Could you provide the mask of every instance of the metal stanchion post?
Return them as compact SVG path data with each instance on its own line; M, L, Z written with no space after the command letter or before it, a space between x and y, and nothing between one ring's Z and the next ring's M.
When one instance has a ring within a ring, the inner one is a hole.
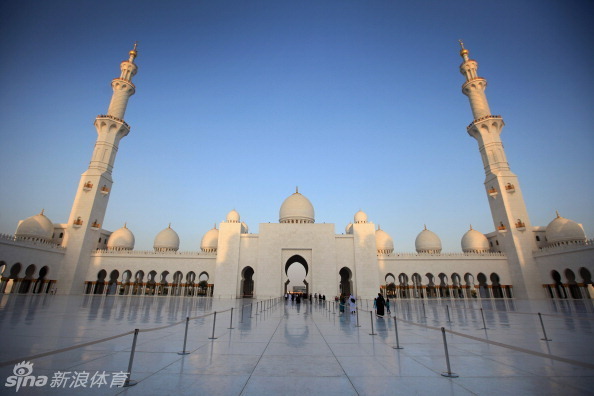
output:
M424 301L422 301L423 313L423 318L427 318L426 314L426 310L425 306Z
M373 319L373 313L374 312L370 311L370 316L371 326L372 332L368 334L371 335L376 335L378 334L374 332Z
M396 346L391 348L396 349L403 349L403 347L400 347L399 343L398 330L397 323L397 319L395 315L394 318L395 331L396 339Z
M258 303L257 301L255 313L256 316L259 315L258 312L259 301Z
M450 323L451 323L450 316L449 307L450 306L446 305L447 318L448 318L447 322Z
M241 318L240 323L243 323L244 311L244 307L245 307L242 303L241 310Z
M480 328L484 330L487 329L484 316L483 312L483 308L480 308L483 324L483 328Z
M543 330L544 338L541 338L541 340L548 341L552 341L552 339L549 339L547 336L545 328L543 322L542 317L540 311L538 314L542 329Z
M130 356L127 375L127 378L122 386L123 387L128 387L133 386L137 384L137 381L131 379L131 375L136 345L139 329L135 329L134 334L131 352L130 351Z
M232 306L230 316L230 327L227 329L234 329L233 325L232 327L233 319L233 309L234 309Z
M335 309L336 305L336 301L334 301L332 307L333 305L333 314L336 314Z
M447 367L447 372L441 373L442 376L447 377L453 378L457 378L459 376L456 374L451 372L451 370L449 358L449 353L448 351L446 337L445 332L445 328L441 326L441 329L443 337L444 347L446 359Z
M187 317L186 320L185 333L184 337L183 348L182 352L178 352L179 355L186 355L190 353L188 352L186 352L186 346L188 330L189 321L189 317Z
M262 313L263 309L263 305L264 301L263 301L261 302L260 303L260 313Z
M212 336L208 338L211 339L216 339L216 337L214 337L215 333L216 319L217 312L215 310L214 314L213 323Z
M250 318L253 318L253 303L250 303Z
M359 323L359 317L358 313L359 311L357 306L356 309L356 321L357 319L356 327L361 327L361 325Z

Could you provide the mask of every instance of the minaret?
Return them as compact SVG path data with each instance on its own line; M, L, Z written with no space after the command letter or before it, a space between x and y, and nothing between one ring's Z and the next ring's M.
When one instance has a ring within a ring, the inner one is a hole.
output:
M137 54L135 43L133 50L129 51L129 58L120 63L121 73L119 77L112 80L113 93L107 114L97 116L94 123L98 135L88 169L82 174L73 204L63 245L67 248L65 258L59 274L57 288L59 294L75 294L82 293L85 279L89 265L91 252L97 248L101 226L103 222L113 181L111 175L120 140L130 132L130 126L123 120L129 97L135 93L135 87L131 80L137 71L137 66L134 62Z
M515 297L522 298L544 298L540 277L532 254L536 247L535 239L522 194L517 176L511 172L504 150L500 136L504 123L502 117L498 115L492 115L489 106L485 93L487 81L477 75L478 63L468 57L469 52L460 41L462 48L460 52L463 62L460 67L461 74L465 76L466 80L462 87L462 91L469 99L474 120L467 128L468 134L477 140L486 175L485 182L485 189L489 202L494 224L498 233L498 240L507 257L513 284Z

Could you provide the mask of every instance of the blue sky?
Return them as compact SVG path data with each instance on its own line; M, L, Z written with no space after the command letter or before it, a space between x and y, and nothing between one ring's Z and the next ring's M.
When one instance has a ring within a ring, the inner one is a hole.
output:
M152 249L154 236L171 222L181 239L181 250L198 250L202 235L235 208L254 233L260 223L277 222L279 207L297 187L314 204L317 222L335 223L340 234L360 208L394 238L397 251L413 251L415 238L425 224L441 237L445 251L460 251L460 239L470 224L484 234L494 229L483 185L484 173L476 141L464 129L473 120L466 96L462 95L458 38L462 38L479 64L479 74L488 80L487 96L493 113L502 115L506 123L502 136L510 167L518 175L533 225L547 226L556 212L583 224L590 239L594 233L593 175L594 123L594 27L589 19L594 10L591 1L310 1L295 2L283 1L8 1L0 3L0 198L0 233L14 233L17 222L42 210L54 223L66 222L81 173L87 168L96 136L93 124L96 115L105 113L111 96L110 80L119 75L119 62L127 57L134 41L139 41L137 93L131 98L125 118L133 130L121 142L113 173L114 183L104 227L114 231L126 222L136 237L136 249Z

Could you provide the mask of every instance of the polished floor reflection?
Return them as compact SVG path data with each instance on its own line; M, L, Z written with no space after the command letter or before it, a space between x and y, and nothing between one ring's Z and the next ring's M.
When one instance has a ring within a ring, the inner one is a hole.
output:
M49 385L20 387L18 394L128 394L137 395L201 394L224 395L301 395L306 394L345 395L424 394L456 395L553 394L591 394L594 380L594 311L591 301L445 300L404 300L393 302L392 313L398 315L398 340L403 349L395 349L396 335L393 317L375 318L370 301L361 301L359 316L340 313L332 302L284 302L181 297L2 295L0 299L0 363L121 334L136 329L147 330L182 322L175 326L139 333L131 376L139 384L128 388L90 386L90 381L71 388L67 382L60 389ZM119 338L35 359L32 375L53 378L56 372L75 374L127 371L133 336L129 334ZM447 370L441 327L463 335L446 334L451 369L459 378L448 378L440 375ZM14 375L14 363L0 367L0 395L16 391L5 386L8 377ZM185 355L178 354L183 348L186 318L215 312L218 316L210 315L189 321ZM543 325L550 341L543 341Z

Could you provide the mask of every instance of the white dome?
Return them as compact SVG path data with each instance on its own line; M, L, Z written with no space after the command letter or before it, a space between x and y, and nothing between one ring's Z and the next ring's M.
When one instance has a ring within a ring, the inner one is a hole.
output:
M461 243L462 248L463 252L468 253L482 253L490 251L489 243L485 235L471 228L466 232L462 238Z
M366 213L361 210L359 210L354 216L354 223L367 223L368 221L368 217Z
M561 217L557 212L557 217L547 225L546 230L546 237L549 244L555 244L573 242L582 242L586 240L586 236L582 227L577 223L571 220Z
M169 226L157 234L154 241L154 246L155 251L177 251L179 248L180 240L178 234Z
M304 196L297 191L286 199L281 206L279 214L279 223L314 223L315 221L314 209L310 201Z
M207 232L203 237L200 245L203 252L216 252L218 247L219 230L215 227Z
M134 236L130 230L125 226L113 232L110 236L107 243L107 250L133 250L135 242Z
M15 233L15 236L19 238L30 238L46 240L51 240L53 236L53 231L54 229L53 224L50 219L45 216L42 211L41 213L26 219L19 224Z
M226 218L226 222L231 223L239 223L240 221L240 216L238 212L234 209L228 213Z
M382 230L378 228L375 233L376 243L377 252L381 254L388 254L394 252L394 244L393 240L389 234Z
M418 253L429 253L434 254L441 253L442 247L441 241L437 234L429 230L425 227L426 228L417 235L415 242L415 248Z
M345 230L346 234L353 234L353 225L354 224L350 223L345 227Z

